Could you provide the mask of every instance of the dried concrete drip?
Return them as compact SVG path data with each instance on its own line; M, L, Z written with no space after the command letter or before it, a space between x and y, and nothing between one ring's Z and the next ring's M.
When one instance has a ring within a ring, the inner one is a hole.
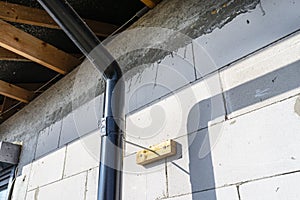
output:
M121 34L114 40L107 44L108 49L114 54L125 72L133 68L142 64L150 64L162 59L173 51L174 51L191 43L193 39L205 34L211 33L214 29L218 28L220 29L239 15L254 9L259 5L260 0L248 0L244 1L228 0L215 1L195 0L184 1L180 0L167 0L169 1L164 1L153 10L152 10L143 17L129 29L129 33ZM153 28L153 31L145 31L141 28L148 28ZM133 29L142 29L134 33ZM133 49L137 46L143 47L139 49ZM124 52L128 52L130 53L122 54Z

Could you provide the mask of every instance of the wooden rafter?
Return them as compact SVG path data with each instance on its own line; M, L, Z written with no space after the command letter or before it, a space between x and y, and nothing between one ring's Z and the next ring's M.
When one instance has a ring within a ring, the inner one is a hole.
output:
M65 74L72 70L75 66L79 65L80 61L76 58L39 39L1 20L0 21L0 46L6 49L24 57L28 59L38 63L55 71L61 74Z
M15 85L5 82L1 80L0 81L0 94L5 96L22 102L27 103L33 98L34 94L33 92L29 91Z
M6 21L26 24L44 27L56 29L60 28L53 20L48 14L48 13L43 10L19 5L0 1L0 19L6 20ZM108 36L118 28L118 26L112 24L91 20L85 20L85 21L95 33L96 35L106 37Z
M0 47L0 61L21 61L25 62L29 61L29 60L23 57L8 50Z
M19 55L8 50L1 47L0 48L0 61L13 61L26 62L30 62L32 61ZM70 54L78 59L82 57L82 54Z
M16 104L18 103L18 101L14 99L9 98L5 96L4 97L2 105L0 105L0 114L6 111Z
M150 8L154 8L161 0L141 0L141 2L143 2L146 6Z

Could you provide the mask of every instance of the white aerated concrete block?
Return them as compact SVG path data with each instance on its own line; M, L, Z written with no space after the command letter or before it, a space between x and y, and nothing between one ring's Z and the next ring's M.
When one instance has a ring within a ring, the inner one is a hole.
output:
M129 79L126 83L126 91L125 106L126 112L130 112L148 104L149 103L158 99L165 95L170 93L194 81L195 79L195 71L193 62L192 57L192 49L190 44L186 48L186 52L181 52L178 54L175 52L167 56L160 61L157 62L148 66L144 65L136 67L129 71L124 75L125 79Z
M20 173L23 167L26 166L34 161L35 153L34 153L36 150L38 138L38 134L25 134L19 139L22 143L22 146L21 153L18 166L19 170L17 174L18 175L20 175ZM24 139L23 137L24 135Z
M193 50L195 66L196 74L197 79L202 78L213 72L218 70L218 67L215 62L212 58L207 50L205 49L202 44L196 41L198 40L193 40Z
M259 200L284 200L282 199L291 200L298 200L300 197L299 185L300 183L300 173L291 173L293 174L279 176L252 182L244 184L240 186L240 195L242 200L254 200L252 199Z
M159 199L167 196L166 182L167 183L166 177L165 164L164 160L156 163L150 164L144 167L136 164L136 155L132 155L124 158L124 162L123 175L123 200L141 199L148 200Z
M193 160L188 155L189 151L188 147L190 146L189 141L189 139L186 135L175 140L177 143L181 145L181 151L176 154L175 159L171 158L167 159L168 163L167 162L168 178L168 186L169 196L173 196L191 193L193 192L192 186L196 187L195 181L198 181L197 185L199 185L201 180L199 176L195 174L190 173L190 170L191 171L189 167L190 159ZM195 153L195 159L196 161L198 157ZM192 137L195 134L191 134ZM191 153L192 155L192 150ZM204 168L203 171L205 170Z
M231 118L282 100L297 94L300 93L300 83L299 79L300 69L300 33L297 33L284 40L282 40L275 44L259 52L254 55L239 62L225 69L220 72L221 80L225 94L226 105L229 113L229 118Z
M127 72L123 75L126 81L125 88L126 88L125 93L125 112L127 113L132 111L140 107L141 107L150 102L169 92L162 89L158 89L158 87L154 88L155 78L158 71L158 65L156 64L152 64L150 65L144 65L138 66L134 68Z
M225 118L225 112L223 99L221 93L220 83L218 74L213 74L205 79L183 89L166 98L135 113L130 115L126 119L126 138L130 141L147 147L164 141L165 140L175 138L193 132L224 120ZM129 144L126 147L126 153L129 154L138 150L133 146Z
M167 166L168 172L168 190L170 196L174 196L191 193L197 192L217 187L216 186L215 181L216 177L214 175L214 165L211 154L211 149L215 148L216 145L218 145L218 141L222 139L222 132L223 124L218 124L210 127L201 131L180 137L174 140L181 146L180 150L181 149L175 157L168 158Z
M30 174L32 165L30 164L26 165L28 166L23 166L22 171L19 176L16 177L13 188L13 192L12 195L11 200L22 200L26 199L27 188L29 181Z
M183 57L182 56L175 53L171 53L173 54L167 56L162 60L158 63L158 71L156 76L155 83L156 85L161 86L165 88L171 92L176 90L194 81L195 79L195 71L193 63L189 61L188 61Z
M97 200L98 188L98 181L99 175L98 177L99 172L99 168L97 167L88 171L87 183L86 194L86 200Z
M299 30L300 24L299 20L300 15L299 11L300 5L298 1L261 0L257 6L250 12L246 12L237 16L228 23L224 23L223 27L214 29L211 33L205 34L196 39L196 42L207 51L211 58L216 64L217 68L225 66L232 62L245 56L287 35ZM197 58L196 53L194 58Z
M62 120L62 128L60 137L59 146L63 146L70 142L75 140L75 139L79 138L79 133L76 127L74 116L74 114L73 112L68 115Z
M98 127L98 121L102 116L103 115L97 116L99 112L95 110L98 109L99 102L95 102L95 99L90 101L73 111L73 117L78 134L81 137L88 133L93 131L97 129Z
M54 124L53 124L49 127L45 129L39 133L37 146L35 158L38 158L44 155L49 153L54 150L58 148L59 143L59 139L62 125L62 121L59 121Z
M169 195L177 195L199 191L203 190L262 178L290 172L300 170L300 163L297 161L300 157L300 146L299 148L300 135L296 133L300 132L300 106L298 98L292 98L284 101L244 115L236 118L210 127L197 133L186 136L176 139L177 142L182 145L182 155L168 163L168 173ZM178 185L179 179L182 184Z
M86 172L80 174L51 184L44 187L38 188L28 193L27 196L26 200L79 200L85 200L86 182L86 178L87 174Z
M68 144L66 154L66 160L64 173L64 177L67 177L96 167L99 165L100 149L100 143L101 139L99 131L95 131L84 137L70 144Z
M212 156L215 180L216 186L222 186L227 184L245 181L266 177L298 170L300 170L300 148L299 144L300 138L300 117L296 110L299 109L297 97L283 101L239 117L234 120L227 121L223 127L220 138L212 151Z
M236 186L232 186L228 187L221 188L214 190L210 190L202 192L185 195L171 198L167 198L167 200L239 200L238 194Z
M300 60L300 55L296 52L300 52L300 32L298 32L285 39L281 40L270 46L230 66L221 71L220 75L223 82L224 79L224 84L225 90L230 89L239 85L276 70ZM228 76L231 75L231 77Z
M192 43L188 45L177 50L176 54L182 58L193 66L195 65L194 60L193 48L193 44Z
M40 159L33 162L31 171L30 176L28 190L31 190L42 186L59 180L62 179L65 156L65 154L66 148L64 147Z

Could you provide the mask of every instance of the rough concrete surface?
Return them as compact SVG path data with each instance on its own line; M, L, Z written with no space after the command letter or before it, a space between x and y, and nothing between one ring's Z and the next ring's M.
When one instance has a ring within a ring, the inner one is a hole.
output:
M192 42L192 40L204 34L210 33L217 28L221 28L227 23L231 21L240 14L248 11L254 9L259 2L258 0L237 1L227 0L218 1L192 0L189 1L173 0L164 1L142 18L125 32L116 37L116 39L109 43L108 48L117 59L121 66L123 66L126 71L143 63L152 63L163 58L163 57L171 52ZM132 47L141 47L140 49L132 51ZM128 54L122 54L124 52L131 52Z

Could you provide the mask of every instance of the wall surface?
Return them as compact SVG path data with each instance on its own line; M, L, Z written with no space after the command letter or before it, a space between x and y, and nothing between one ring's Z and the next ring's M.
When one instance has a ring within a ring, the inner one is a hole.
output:
M136 153L140 148L128 143L125 146L123 188L123 199L222 200L267 200L281 199L298 200L300 196L298 188L300 172L300 122L300 1L261 0L235 1L164 0L125 32L105 42L107 47L123 67L126 84L126 140L143 146L150 146L172 138L177 142L178 151L176 156L143 167L135 164ZM97 191L100 142L98 123L102 115L103 83L101 76L87 60L80 66L0 126L0 139L12 142L21 142L23 147L12 199L17 200L33 200L62 199L95 200Z

